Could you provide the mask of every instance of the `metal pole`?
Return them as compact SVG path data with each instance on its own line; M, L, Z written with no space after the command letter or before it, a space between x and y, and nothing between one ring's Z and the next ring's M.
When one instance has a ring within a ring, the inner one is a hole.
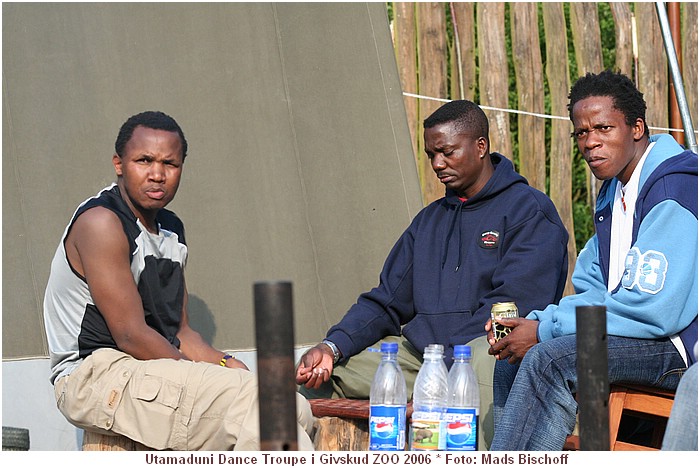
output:
M294 339L292 285L288 282L256 282L254 286L254 294L259 404L260 438L262 451L298 451L296 408L296 386L294 380Z
M665 9L664 2L656 2L657 15L661 29L674 86L679 109L681 114L686 141L686 147L696 153L698 150L685 92L680 71L678 60L674 47L667 14Z
M608 374L608 355L606 323L606 306L578 306L576 310L577 374L577 397L579 408L579 437L581 450L596 451L610 451L609 411L608 404L609 393Z
M680 6L678 2L668 2L666 8L674 49L676 52L679 69L682 75L683 65L683 60L680 33ZM675 90L675 86L671 85L669 91L669 118L670 128L679 128L683 126ZM671 134L681 146L685 144L684 132L678 131L672 131Z

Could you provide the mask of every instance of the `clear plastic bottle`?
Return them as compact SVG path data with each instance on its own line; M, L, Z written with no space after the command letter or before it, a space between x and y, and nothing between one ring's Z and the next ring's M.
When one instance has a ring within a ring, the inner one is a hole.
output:
M411 450L444 450L446 446L445 441L445 427L443 416L446 410L448 389L448 371L443 359L444 346L437 344L430 344L424 350L424 361L416 378L413 395L413 409L411 429Z
M381 343L381 350L383 355L372 382L370 392L370 405L369 428L370 435L369 450L383 450L404 451L406 444L406 412L407 402L405 378L397 361L398 343Z
M446 429L446 446L447 450L473 451L478 450L478 439L477 434L480 402L478 381L475 373L471 365L471 347L466 345L455 345L454 350L454 362L448 374L448 398L447 411L445 415Z

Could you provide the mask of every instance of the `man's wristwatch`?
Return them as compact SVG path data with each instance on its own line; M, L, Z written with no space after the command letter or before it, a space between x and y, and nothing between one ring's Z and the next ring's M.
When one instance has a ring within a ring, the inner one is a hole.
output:
M322 343L326 344L331 350L333 354L333 363L334 365L338 362L341 357L341 354L335 343L332 342L328 340L323 340Z

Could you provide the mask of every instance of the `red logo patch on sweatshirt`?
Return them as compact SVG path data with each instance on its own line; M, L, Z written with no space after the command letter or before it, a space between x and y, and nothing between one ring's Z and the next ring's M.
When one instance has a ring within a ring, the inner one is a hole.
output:
M479 247L486 249L494 249L498 247L500 239L500 232L493 230L488 230L490 231L483 232L480 237L479 242Z

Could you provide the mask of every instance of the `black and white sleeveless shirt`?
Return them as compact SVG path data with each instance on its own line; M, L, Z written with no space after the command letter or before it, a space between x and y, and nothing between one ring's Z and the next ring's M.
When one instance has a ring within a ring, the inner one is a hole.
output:
M88 209L99 206L109 209L119 217L129 243L132 275L142 300L146 323L175 346L179 348L178 332L181 320L184 295L184 271L187 255L183 224L172 211L161 209L157 217L159 229L158 235L150 233L133 214L121 197L118 186L113 184L81 204L77 209L65 230L52 262L44 300L44 317L52 368L50 380L53 384L59 377L67 375L95 350L102 348L118 348L102 315L95 305L85 278L72 269L66 257L65 240L76 219Z

